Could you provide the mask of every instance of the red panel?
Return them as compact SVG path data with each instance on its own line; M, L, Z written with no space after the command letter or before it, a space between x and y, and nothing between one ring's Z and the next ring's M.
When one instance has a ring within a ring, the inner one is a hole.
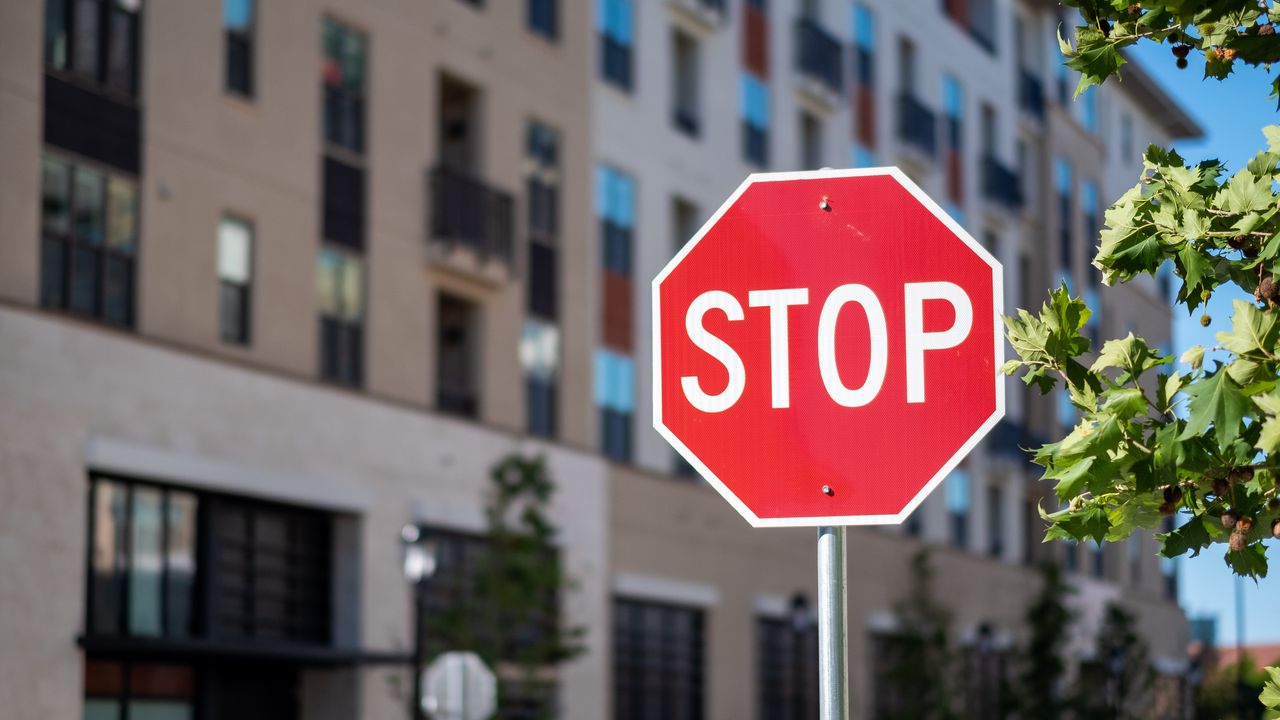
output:
M875 95L871 88L864 85L858 85L856 89L856 110L855 114L856 138L861 145L869 149L874 149L876 145L875 140Z
M970 20L969 5L968 0L945 0L944 7L946 13L958 23L967 28Z
M946 155L947 191L948 198L957 203L963 202L964 195L963 182L963 167L962 154L956 149L950 148L945 151Z
M768 79L768 17L763 11L752 5L744 5L744 66L762 79Z
M633 330L633 284L628 276L606 268L603 280L604 290L603 294L604 302L602 337L605 346L629 354L634 347Z

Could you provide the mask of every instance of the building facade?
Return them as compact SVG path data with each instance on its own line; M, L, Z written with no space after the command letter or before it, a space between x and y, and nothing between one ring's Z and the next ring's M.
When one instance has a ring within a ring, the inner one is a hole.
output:
M1071 100L1056 50L1057 6L1032 0L948 1L929 14L884 0L434 0L428 3L225 0L188 6L142 0L1 0L0 13L0 255L0 567L22 581L0 583L0 696L15 717L155 718L392 718L408 714L412 594L401 570L400 526L419 521L458 541L450 559L484 531L488 470L509 454L543 454L558 485L551 516L561 529L557 550L574 586L560 601L565 621L586 627L586 653L556 671L558 718L793 718L812 712L811 639L793 621L815 582L812 532L751 529L650 430L648 282L749 172L898 164L990 249L1005 266L1007 308L1039 303L1043 288L1062 279L1091 298L1101 338L1132 329L1160 345L1170 340L1169 308L1158 282L1102 291L1087 262L1104 207L1135 179L1143 146L1197 133L1195 125L1132 64L1123 83ZM1187 634L1172 568L1158 563L1150 536L1105 548L1040 545L1037 505L1049 502L1019 449L1075 421L1061 401L1031 396L1010 379L1008 419L903 528L851 530L851 680L856 716L872 718L892 700L876 694L876 657L895 631L894 603L908 589L910 557L928 548L964 647L1008 648L1036 586L1034 564L1051 556L1071 572L1086 630L1112 598L1136 608L1160 667L1176 676ZM441 576L465 585L465 562L441 560ZM1074 654L1087 662L1092 648L1084 629Z

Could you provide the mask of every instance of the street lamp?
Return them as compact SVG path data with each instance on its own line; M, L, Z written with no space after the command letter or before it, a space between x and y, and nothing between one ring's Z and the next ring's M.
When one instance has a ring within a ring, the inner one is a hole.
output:
M403 574L412 587L413 624L412 691L410 701L410 718L418 720L422 717L421 700L421 678L425 655L423 630L424 598L423 585L437 570L437 551L436 542L428 536L426 528L417 524L407 524L402 528L401 535L403 550Z
M808 666L808 658L806 643L807 637L813 624L813 620L807 596L802 592L796 592L790 600L790 625L793 635L794 658L792 663L793 673L793 717L798 719L808 717L810 693L805 671Z

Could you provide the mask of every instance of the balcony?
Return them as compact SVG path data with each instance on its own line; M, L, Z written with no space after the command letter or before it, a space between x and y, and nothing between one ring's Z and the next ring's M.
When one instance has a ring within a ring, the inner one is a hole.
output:
M1021 209L1023 202L1019 175L1002 164L995 158L988 155L983 158L981 167L983 196L988 200L1000 204L1010 210L1016 210Z
M825 30L813 19L803 17L797 20L795 39L797 54L797 63L801 76L817 82L822 86L823 91L831 93L838 99L843 94L842 57L842 48L840 42Z
M1025 113L1039 121L1043 122L1045 114L1045 102L1043 86L1039 78L1035 74L1023 68L1019 73L1018 90L1020 107Z
M471 257L470 262L463 261L482 274L495 260L509 272L514 268L513 216L513 197L463 173L445 166L437 166L429 172L430 247L444 251L447 264L459 262L452 257L460 250Z
M934 112L909 93L902 93L898 99L898 136L905 144L930 159L936 158L937 150L937 132Z

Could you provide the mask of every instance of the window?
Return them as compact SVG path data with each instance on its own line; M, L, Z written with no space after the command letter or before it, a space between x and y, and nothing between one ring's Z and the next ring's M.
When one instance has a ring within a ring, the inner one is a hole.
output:
M124 327L132 327L134 311L135 259L138 240L138 207L137 186L133 180L86 166L46 153L42 159L41 200L42 235L41 242L41 303L46 307L62 309Z
M441 294L438 299L436 360L437 392L437 406L443 411L467 417L477 417L479 408L479 313L474 303L448 294Z
M1135 155L1133 125L1133 117L1128 113L1123 113L1120 119L1120 140L1121 160L1124 162L1131 162L1136 159Z
M743 156L749 163L762 168L768 166L769 144L769 89L766 83L750 71L743 71L741 79L741 116L743 132Z
M964 183L965 175L963 146L964 142L964 129L963 122L965 101L963 87L954 76L948 74L943 76L943 102L945 113L945 139L944 164L946 176L946 197L957 205L964 206Z
M1099 110L1098 106L1099 96L1094 86L1082 92L1079 97L1080 101L1079 108L1081 123L1088 132L1096 135L1099 131Z
M559 207L558 176L559 136L555 131L537 122L529 122L526 153L531 170L528 177L529 291L527 307L529 318L525 321L520 348L520 355L526 383L526 430L532 434L552 438L557 432L557 396L560 344L558 328L555 323L558 313L558 225Z
M530 434L546 437L554 437L557 429L557 408L556 395L560 365L560 340L558 328L553 324L530 317L524 324L519 352L526 382L526 428Z
M698 45L697 41L684 32L674 29L672 33L673 103L673 123L678 130L691 137L697 137L700 132L700 95Z
M95 474L89 482L89 529L87 638L91 641L103 637L280 640L321 644L329 643L329 607L330 519L321 513ZM217 573L207 573L206 561L218 568Z
M254 39L256 24L256 0L223 0L223 19L225 42L225 88L228 92L246 97L252 97L254 93Z
M1057 98L1060 105L1065 105L1071 100L1071 71L1066 64L1066 57L1058 58L1054 64L1056 68L1056 80ZM1063 14L1060 14L1056 26L1060 29L1060 33L1068 43L1074 43L1074 31L1072 25Z
M601 450L606 457L622 462L630 462L632 455L632 429L635 404L635 366L632 358L606 349L596 351L594 374L595 378L595 399L600 412L600 434Z
M218 234L218 272L220 284L220 326L221 338L228 343L248 344L250 339L250 307L252 268L253 227L248 222L228 216L221 221Z
M1073 185L1072 168L1069 162L1060 157L1055 160L1055 186L1058 199L1058 209L1060 264L1060 271L1069 279L1072 273L1073 262L1072 231L1072 191Z
M365 138L365 121L364 116L366 61L366 40L364 35L330 18L323 20L323 41L324 59L322 73L324 89L324 135L326 142L355 153L363 153Z
M773 618L758 618L757 623L758 649L757 656L760 717L770 720L807 720L818 717L817 630L812 624L797 629L789 619Z
M1006 717L1010 698L1004 696L1008 691L1008 651L995 646L991 625L983 623L977 629L975 639L962 650L963 660L964 717L973 720L996 720Z
M992 483L987 489L988 552L991 556L999 558L1003 555L1005 547L1004 510L1004 495L1002 486Z
M135 663L112 660L86 658L84 670L84 720L191 720L195 717L197 673L192 666L181 664Z
M632 47L633 43L633 12L631 0L600 0L599 16L599 28L601 47L601 68L604 80L624 91L630 91L633 83Z
M801 147L801 161L802 169L819 169L824 166L822 140L822 128L820 120L808 112L801 112L800 117Z
M558 37L558 0L527 0L527 25L531 31L553 41Z
M1142 543L1142 537L1137 534L1133 534L1128 539L1126 543L1126 557L1129 568L1129 582L1136 585L1139 581L1141 577Z
M1163 586L1165 599L1176 601L1178 597L1178 559L1160 556L1160 568L1163 579ZM1175 520L1171 517L1166 517L1161 523L1161 533L1168 533L1176 529Z
M322 379L357 388L363 381L362 337L365 295L364 287L363 261L359 256L332 246L321 247L317 257L317 286L320 316L320 371Z
M1090 543L1092 566L1092 573L1095 578L1104 578L1106 569L1105 564L1105 546L1101 543L1095 540Z
M851 160L853 167L862 168L876 167L876 160L874 154L868 149L857 144L853 149Z
M951 544L960 548L968 548L969 524L969 513L971 505L971 485L969 472L963 468L955 468L947 478L945 496L949 519Z
M596 189L597 214L602 224L603 260L606 269L626 275L631 274L632 234L635 216L634 199L634 182L630 176L603 164L597 168Z
M678 252L692 239L699 229L701 214L696 205L689 200L675 196L672 200L672 212L673 252Z
M45 33L45 61L47 68L99 89L132 98L137 95L138 39L139 16L142 0L46 0Z
M1061 431L1065 433L1071 430L1077 422L1077 409L1071 401L1068 391L1064 388L1060 388L1055 391L1055 414Z
M614 605L614 708L616 720L701 720L704 716L704 617L700 610L670 605L623 599L616 599Z
M1087 331L1096 348L1101 341L1102 333L1103 308L1101 302L1101 274L1091 261L1086 264L1087 280L1084 289L1084 299L1091 312L1087 325ZM1084 181L1081 198L1083 230L1090 246L1097 242L1101 229L1097 186L1091 181Z
M858 148L869 156L876 146L875 41L875 19L873 14L864 4L856 4L853 11L854 61L854 113L855 137ZM854 160L857 167L870 167L873 163L863 164Z

